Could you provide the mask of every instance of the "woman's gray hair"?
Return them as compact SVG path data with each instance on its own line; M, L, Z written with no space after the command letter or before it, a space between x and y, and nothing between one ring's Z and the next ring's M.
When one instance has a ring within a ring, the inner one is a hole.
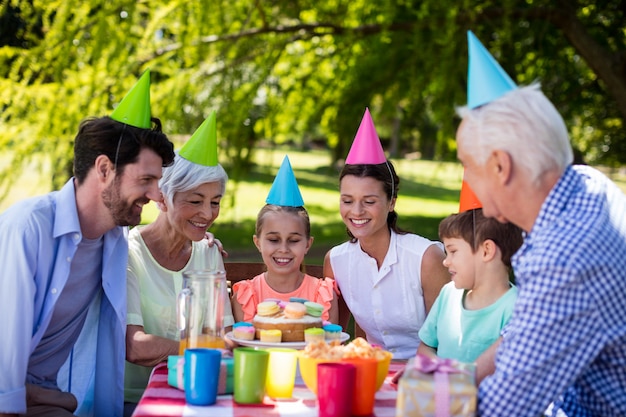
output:
M159 182L159 187L164 199L168 202L170 206L173 205L173 200L176 193L188 191L206 183L220 182L221 188L221 193L224 194L228 177L225 171L221 165L211 166L200 165L189 161L182 157L176 151L176 156L172 165L163 169L162 177Z
M480 165L484 164L493 150L499 149L508 152L516 162L526 168L533 182L537 182L545 172L557 170L562 173L573 161L573 153L565 123L555 107L541 91L538 83L518 88L483 106L471 109L466 106L457 109L457 114L465 121L457 136L464 142L466 152Z

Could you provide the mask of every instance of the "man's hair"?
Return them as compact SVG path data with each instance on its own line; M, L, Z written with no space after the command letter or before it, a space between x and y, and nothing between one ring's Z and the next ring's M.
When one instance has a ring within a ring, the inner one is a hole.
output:
M208 183L219 182L221 187L221 194L224 194L228 178L227 174L221 165L211 166L205 166L191 162L177 154L173 164L163 169L163 175L159 182L159 187L166 201L173 206L173 200L176 193L189 191L203 184Z
M440 222L439 229L439 234L440 240L447 238L459 238L464 240L469 244L472 249L472 253L476 252L481 244L487 240L491 240L500 248L502 255L502 261L510 270L511 266L511 258L523 243L523 239L522 230L518 227L511 223L501 223L493 218L488 218L483 215L482 209L474 209L460 213L451 215L445 218Z
M141 148L150 148L163 159L163 166L168 166L173 162L174 156L173 145L162 131L160 119L152 118L153 128L147 129L130 126L114 120L107 116L98 118L89 118L81 122L74 144L74 176L79 184L85 180L90 169L94 166L96 158L101 155L105 155L115 164L115 168L118 174L122 174L126 165L137 162Z
M339 176L339 183L346 175L351 175L360 178L370 177L380 182L387 197L390 201L398 196L400 178L396 174L393 164L389 161L379 164L345 164ZM387 224L389 228L398 234L407 234L408 232L399 228L397 225L398 215L395 209L387 214ZM346 229L351 242L356 242L357 240L348 229Z
M478 165L483 165L493 150L500 149L509 153L513 159L528 171L532 181L536 183L545 172L556 170L562 173L573 160L573 152L565 123L555 107L541 91L538 84L520 87L489 103L473 109L466 107L458 108L457 112L464 122L463 129L459 130L459 139L463 140L466 150Z

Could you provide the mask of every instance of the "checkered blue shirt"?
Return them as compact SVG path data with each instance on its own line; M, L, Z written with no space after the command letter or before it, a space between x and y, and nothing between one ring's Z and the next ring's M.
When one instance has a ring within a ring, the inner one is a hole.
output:
M496 355L496 372L482 382L479 388L479 416L539 416L552 403L569 417L588 416L626 416L626 196L611 182L592 167L570 166L544 202L533 228L512 260L519 291L513 315L503 334L504 339Z

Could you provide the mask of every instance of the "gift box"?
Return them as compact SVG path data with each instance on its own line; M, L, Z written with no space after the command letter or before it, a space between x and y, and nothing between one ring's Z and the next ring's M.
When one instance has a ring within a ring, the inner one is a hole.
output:
M168 356L168 376L167 381L169 385L178 389L184 390L184 356ZM218 385L218 394L233 394L233 386L234 364L232 357L222 357Z
M419 354L416 358L410 359L398 384L398 392L396 406L396 417L474 417L476 413L477 389L475 385L475 365L463 363L447 359L433 358Z

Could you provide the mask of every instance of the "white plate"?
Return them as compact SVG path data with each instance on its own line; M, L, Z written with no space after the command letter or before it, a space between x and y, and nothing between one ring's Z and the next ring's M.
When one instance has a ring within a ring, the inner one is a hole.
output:
M286 342L272 343L262 342L259 340L244 340L237 338L233 337L233 331L226 333L226 336L235 342L242 346L267 348L272 347L277 347L299 349L304 349L306 346L306 342ZM341 334L340 340L342 343L348 340L351 336L347 333L343 332Z

